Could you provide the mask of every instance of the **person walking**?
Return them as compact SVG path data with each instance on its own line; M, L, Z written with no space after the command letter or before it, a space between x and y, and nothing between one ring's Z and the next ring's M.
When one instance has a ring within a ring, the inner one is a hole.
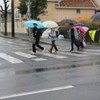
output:
M57 40L57 35L56 31L52 26L51 31L49 34L49 38L51 41L51 47L49 51L51 54L54 47L55 51L56 53L58 51L57 47L55 43L56 38Z
M74 45L76 45L78 51L79 49L79 47L76 43L77 40L78 42L78 33L76 28L75 28L73 23L70 23L70 25L69 36L71 40L71 48L70 52L72 52L74 49Z
M36 23L32 24L34 25L33 30L33 36L35 40L35 41L32 45L32 54L35 54L36 52L36 47L35 49L36 46L42 50L43 53L45 49L45 48L39 45L41 35L40 31L41 32L37 27L37 24Z

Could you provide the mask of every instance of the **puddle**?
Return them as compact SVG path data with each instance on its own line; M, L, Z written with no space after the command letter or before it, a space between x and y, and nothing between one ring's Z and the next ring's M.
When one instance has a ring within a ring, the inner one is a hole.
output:
M75 64L75 62L72 62L68 64L70 65L56 67L44 68L39 68L27 70L16 71L16 74L25 74L34 73L38 73L48 71L60 70L64 69L73 68L82 67L91 66L95 66L100 64L100 61L90 61L92 62L86 61L82 61L80 62Z

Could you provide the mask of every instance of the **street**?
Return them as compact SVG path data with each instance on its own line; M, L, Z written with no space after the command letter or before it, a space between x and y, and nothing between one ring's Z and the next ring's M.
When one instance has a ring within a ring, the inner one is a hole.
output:
M1 38L0 36L0 45L1 43L0 50L0 100L100 100L100 50L100 46L98 45L90 45L82 51L78 51L75 49L72 53L68 52L70 51L70 46L69 42L63 45L59 43L57 43L59 50L57 53L50 54L48 51L50 47L50 45L44 44L40 44L46 48L46 50L43 54L40 50L37 50L37 54L31 55L31 43L27 41L23 41L19 39L13 39Z

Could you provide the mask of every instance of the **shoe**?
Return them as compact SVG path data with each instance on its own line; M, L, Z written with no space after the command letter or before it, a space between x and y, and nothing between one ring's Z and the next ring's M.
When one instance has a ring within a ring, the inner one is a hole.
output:
M45 48L41 51L44 53L45 52Z
M33 55L37 53L32 51L31 54Z
M77 49L79 52L79 47Z
M47 50L51 53L53 52L51 50Z
M71 49L70 52L71 52L75 49Z
M55 50L56 53L58 50Z

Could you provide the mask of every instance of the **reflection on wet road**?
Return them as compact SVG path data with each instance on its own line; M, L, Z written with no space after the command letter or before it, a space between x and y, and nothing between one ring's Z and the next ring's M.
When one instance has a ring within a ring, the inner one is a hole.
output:
M66 66L52 67L47 66L46 68L39 68L27 70L24 70L16 71L16 74L23 74L36 73L48 71L61 70L69 68L83 67L94 66L96 66L100 64L100 61L98 60L90 60L92 61L88 60L84 60L82 61L78 62L80 61L74 61L69 63L69 65L67 62Z

